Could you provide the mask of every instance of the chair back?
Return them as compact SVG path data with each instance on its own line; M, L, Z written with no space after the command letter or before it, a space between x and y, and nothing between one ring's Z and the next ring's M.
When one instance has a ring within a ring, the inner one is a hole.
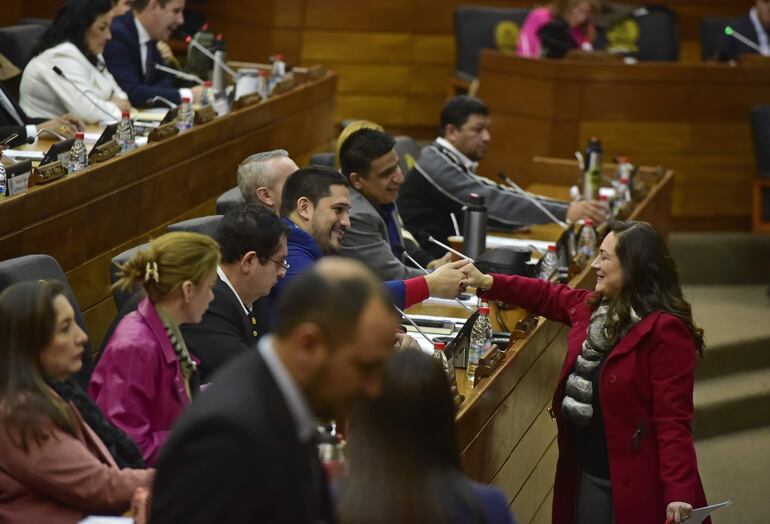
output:
M328 167L335 169L336 167L336 153L332 152L316 153L310 157L308 165L316 165Z
M399 165L405 177L411 170L419 156L420 148L416 141L411 137L404 135L395 136L395 149L399 158Z
M22 71L31 57L30 55L39 38L45 32L46 27L37 23L31 23L27 24L4 27L0 27L0 52Z
M641 61L677 61L679 53L678 34L676 15L671 9L661 6L652 6L637 8L628 16L606 30L597 43L598 48L622 51L627 55Z
M724 28L728 23L728 19L712 17L707 17L702 19L700 26L701 57L703 61L717 58L718 46L724 32Z
M750 117L751 128L757 166L757 178L753 185L753 197L754 203L753 218L755 231L760 225L762 231L769 232L770 222L770 105L756 106L751 110Z
M466 79L476 78L479 53L483 49L495 49L505 52L515 52L518 43L519 31L530 10L526 8L501 8L470 6L461 6L456 9L454 15L454 23L456 42L456 60L455 69L457 76Z
M88 334L88 329L84 318L73 292L61 267L55 259L49 255L35 254L0 261L0 292L14 283L26 281L49 280L56 280L62 284L64 290L64 294L70 302L74 310L76 323ZM92 370L92 347L89 340L84 344L83 361L83 367L75 376L76 381L82 386L86 386Z
M227 211L240 205L246 202L238 186L237 186L225 192L216 199L216 213L219 215L224 215Z
M193 232L203 234L213 238L217 228L222 218L222 215L211 215L207 216L199 217L167 225L167 232L177 232L181 231L188 232Z
M111 259L110 268L110 282L112 286L119 280L119 266L124 264L138 252L149 249L149 242L135 246L120 253ZM124 305L137 290L140 286L134 287L136 288L124 290L113 289L112 293L117 311L120 311Z

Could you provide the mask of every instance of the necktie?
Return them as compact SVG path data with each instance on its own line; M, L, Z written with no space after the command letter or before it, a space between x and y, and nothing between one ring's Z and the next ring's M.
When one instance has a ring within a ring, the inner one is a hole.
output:
M155 43L152 39L145 44L147 50L145 66L145 81L149 82L149 80L153 74L155 67L156 60L154 55L156 51L155 47Z

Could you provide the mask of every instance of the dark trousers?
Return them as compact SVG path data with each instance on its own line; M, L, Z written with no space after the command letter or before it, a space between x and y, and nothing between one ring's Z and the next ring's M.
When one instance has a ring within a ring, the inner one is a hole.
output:
M610 480L596 477L582 471L580 477L578 489L576 509L576 524L615 524L615 516L613 510L611 484Z

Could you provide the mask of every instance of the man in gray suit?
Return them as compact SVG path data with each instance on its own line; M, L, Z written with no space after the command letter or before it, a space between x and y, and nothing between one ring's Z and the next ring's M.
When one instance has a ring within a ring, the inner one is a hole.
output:
M406 265L404 257L405 243L395 202L404 179L395 149L395 139L379 130L364 128L351 134L340 148L340 167L350 184L350 207L349 216L351 225L343 238L340 254L361 260L374 270L383 280L401 280L423 275L422 270ZM442 261L438 260L428 264L431 268Z

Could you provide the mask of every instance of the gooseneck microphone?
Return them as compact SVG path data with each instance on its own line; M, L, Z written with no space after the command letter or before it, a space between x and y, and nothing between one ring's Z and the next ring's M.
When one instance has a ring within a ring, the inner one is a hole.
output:
M430 242L435 244L456 255L461 258L469 261L474 263L473 259L458 251L440 242L434 238L428 233L424 231L418 232L418 239L422 245L426 242Z
M194 82L201 85L205 82L201 78L195 75L187 73L168 67L156 63L155 66L154 64L155 69L171 74L171 75L181 79Z
M406 258L413 264L427 275L431 273L415 260L406 250L403 245L395 245L394 249ZM469 311L473 311L473 309L462 302L459 298L453 299L463 308Z
M728 25L724 29L725 34L732 37L736 39L745 45L753 49L761 55L763 55L761 47L757 44L745 36L738 32Z
M431 338L426 334L422 330L411 318L411 317L398 307L394 304L393 306L417 331L420 335L426 339L429 343L433 343Z
M61 141L67 140L67 137L55 131L48 129L40 129L32 136L27 136L27 144L33 144L36 138L42 134L47 133L53 135Z
M498 176L503 182L513 189L518 194L522 196L528 200L547 216L551 221L559 225L563 230L567 230L569 226L567 223L557 218L540 202L531 194L525 191L504 173L500 172Z
M188 36L186 39L188 44L192 46L207 57L211 59L216 67L218 67L225 71L235 79L236 79L238 75L235 71L213 54L205 47L192 37Z
M67 82L73 87L96 107L100 111L109 117L110 121L114 121L118 119L115 116L105 109L89 96L89 95L73 82L69 79L66 76L61 69L57 66L53 66L53 71Z
M168 99L162 96L158 95L151 98L146 101L146 105L151 106L158 102L160 102L167 106L169 109L173 109L179 106Z

